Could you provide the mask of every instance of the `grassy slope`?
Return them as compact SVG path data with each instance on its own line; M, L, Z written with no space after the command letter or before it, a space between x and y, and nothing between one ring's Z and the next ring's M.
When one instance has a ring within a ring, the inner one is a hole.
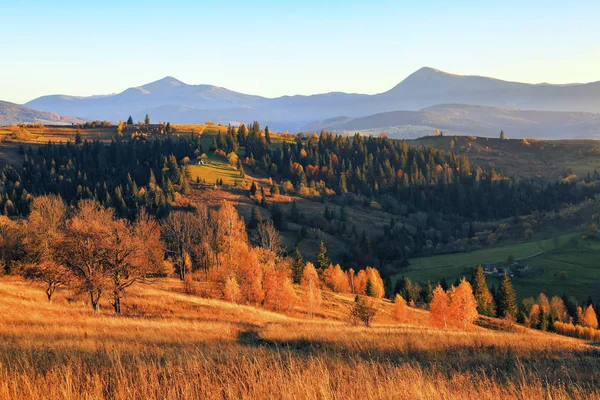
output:
M460 399L568 397L587 398L599 396L597 362L598 350L578 340L527 330L512 333L475 328L470 331L439 330L428 326L428 312L410 309L408 324L396 324L389 317L390 303L378 302L379 313L372 328L353 326L345 322L352 297L328 293L317 319L307 320L303 309L297 307L289 316L251 307L186 295L176 291L180 283L165 279L150 287L134 287L125 301L125 315L117 317L106 309L96 314L76 295L61 290L52 304L45 301L43 290L17 279L1 278L0 286L0 397L25 399L102 398L123 399L236 398L321 398L405 399L424 398Z
M542 177L546 179L556 179L572 174L583 176L596 170L600 171L600 156L598 152L600 148L600 140L576 140L538 141L530 140L528 145L519 140L503 140L488 138L459 136L455 144L453 151L459 154L468 156L472 164L483 166L492 166L508 175L518 177ZM410 141L409 144L433 146L448 151L455 136L445 136L443 137L428 137Z

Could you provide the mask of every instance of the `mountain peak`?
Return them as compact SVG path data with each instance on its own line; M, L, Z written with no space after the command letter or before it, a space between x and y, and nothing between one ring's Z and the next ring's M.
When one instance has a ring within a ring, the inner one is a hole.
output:
M177 87L186 86L188 85L171 76L167 76L159 80L141 86L142 89L149 90L162 90Z

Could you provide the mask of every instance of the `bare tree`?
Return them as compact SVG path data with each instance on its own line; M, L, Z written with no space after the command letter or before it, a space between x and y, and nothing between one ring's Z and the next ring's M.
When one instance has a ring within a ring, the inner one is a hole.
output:
M185 260L191 256L194 247L198 242L199 233L197 229L198 227L198 219L197 214L181 211L177 211L169 214L161 226L162 230L162 235L166 245L167 254L172 257L175 268L178 273L181 280L185 280L185 274L192 271L187 271Z
M160 239L160 229L158 224L148 216L146 212L142 211L133 225L122 219L115 220L111 225L107 251L108 256L106 261L110 275L114 309L116 313L121 313L121 299L125 296L127 288L138 282L149 282L148 277L159 269L163 259L164 251L163 245Z
M29 266L26 271L26 278L42 281L46 284L46 293L48 300L52 302L52 297L58 287L70 284L74 278L70 270L59 258L56 250L64 232L67 216L67 207L59 196L50 196L42 196L35 198L31 206L30 214L24 226L25 233L24 244L27 255L26 260Z
M267 220L269 221L259 224L254 232L253 237L253 241L259 246L265 249L270 251L278 257L280 257L284 254L284 250L281 241L281 237L279 233L271 220Z
M104 208L96 200L83 200L71 219L67 221L64 234L57 246L56 252L59 260L67 266L80 281L80 290L88 293L92 306L95 311L99 310L99 303L101 296L106 289L110 287L111 266L107 261L110 255L109 249L112 245L110 240L113 221L113 216L112 212Z

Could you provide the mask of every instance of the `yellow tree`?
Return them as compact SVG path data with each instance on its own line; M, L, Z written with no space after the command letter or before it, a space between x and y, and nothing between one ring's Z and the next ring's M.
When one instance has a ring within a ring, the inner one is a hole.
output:
M450 301L449 314L450 320L452 324L466 330L477 318L478 314L477 307L478 303L474 296L472 288L469 282L463 278L460 283L453 292Z
M361 270L355 275L354 276L354 285L353 285L355 290L354 293L361 295L365 295L366 286L368 278L365 270Z
M339 264L335 265L336 266L331 265L323 271L322 276L323 283L333 291L341 293L347 293L351 291L347 275L343 272Z
M282 309L287 311L291 311L298 299L291 279L286 276L282 283L281 294L281 300L280 304Z
M430 306L430 320L432 325L445 328L448 326L449 310L450 305L448 296L442 288L438 285L434 291L432 300Z
M241 247L248 247L248 240L244 222L232 204L223 200L219 209L215 214L216 236L216 243L218 251L218 264L224 263L225 268L230 267L233 261L239 261L235 256L235 249Z
M304 291L303 301L308 310L309 318L312 318L316 309L321 305L321 294L319 278L318 274L314 266L311 262L307 262L304 269L301 285L303 287Z
M366 267L367 280L371 279L372 288L375 298L383 298L385 294L385 289L383 281L377 269L370 267Z
M596 314L594 309L592 305L589 305L583 314L582 323L583 326L586 326L595 329L599 328L598 327L598 322Z
M231 276L226 279L224 288L223 295L225 299L231 302L238 302L240 299L241 292L235 276Z
M396 294L394 302L393 315L394 319L399 322L403 323L407 321L408 309L407 303L404 299L400 294Z

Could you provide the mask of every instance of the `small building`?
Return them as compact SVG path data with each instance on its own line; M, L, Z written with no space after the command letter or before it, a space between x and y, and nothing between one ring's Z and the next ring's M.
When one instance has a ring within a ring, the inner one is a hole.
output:
M502 277L505 275L506 275L512 278L514 275L510 268L498 268L498 269L497 273L498 277Z
M484 275L493 275L498 273L496 266L493 264L487 264L482 267Z

